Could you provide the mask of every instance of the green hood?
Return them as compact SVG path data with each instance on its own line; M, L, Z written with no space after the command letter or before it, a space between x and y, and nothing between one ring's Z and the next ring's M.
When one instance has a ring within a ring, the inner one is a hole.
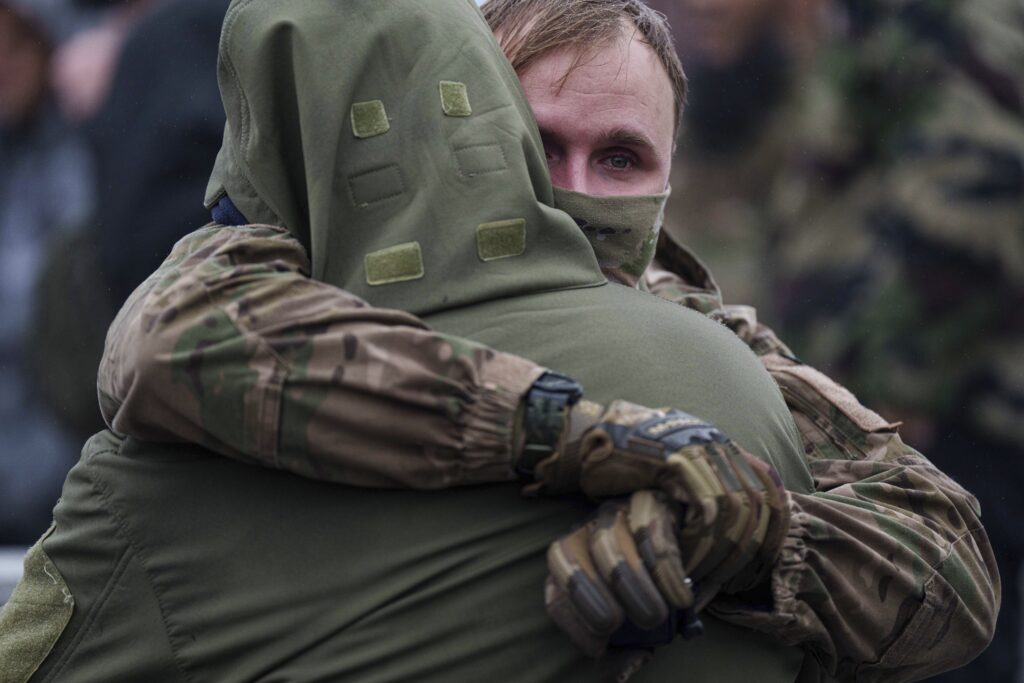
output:
M519 82L472 0L431 0L431 13L407 11L417 0L348 0L235 0L228 9L220 44L219 81L227 116L224 139L207 192L208 207L227 194L250 222L280 225L291 231L309 250L313 277L354 292L375 305L399 308L421 315L478 302L542 291L599 285L605 282L586 239L571 218L555 209L542 144Z

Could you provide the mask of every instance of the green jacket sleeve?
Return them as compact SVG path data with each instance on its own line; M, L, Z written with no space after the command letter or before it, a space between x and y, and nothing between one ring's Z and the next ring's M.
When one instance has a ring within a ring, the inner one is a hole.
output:
M514 420L522 396L543 369L529 361L434 332L420 320L404 312L372 308L356 296L308 277L309 264L303 247L284 230L272 226L206 227L182 239L162 266L132 294L109 329L97 382L103 416L113 431L148 440L193 442L237 459L314 478L356 485L431 488L514 479L511 464Z

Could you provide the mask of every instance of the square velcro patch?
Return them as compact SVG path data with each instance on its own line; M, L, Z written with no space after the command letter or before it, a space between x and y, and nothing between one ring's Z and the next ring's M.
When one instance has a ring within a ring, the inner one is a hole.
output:
M383 102L379 99L370 101L354 103L351 108L351 121L353 133L357 138L368 138L383 134L390 129L390 125Z
M424 268L420 244L416 242L408 242L367 254L364 259L367 283L372 286L388 284L418 279L424 277Z
M522 255L525 251L526 222L523 218L480 224L477 229L477 242L479 258L484 261L489 261Z
M460 82L444 81L440 81L440 93L443 111L447 116L456 117L467 117L471 115L472 111L470 104L466 85Z

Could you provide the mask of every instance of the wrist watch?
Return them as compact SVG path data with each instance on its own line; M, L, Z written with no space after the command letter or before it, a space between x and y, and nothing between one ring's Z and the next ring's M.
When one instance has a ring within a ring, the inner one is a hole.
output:
M582 397L583 391L580 384L566 375L548 371L536 380L526 395L524 425L525 441L523 450L516 464L516 471L520 476L532 478L537 465L552 454L564 429L569 411Z

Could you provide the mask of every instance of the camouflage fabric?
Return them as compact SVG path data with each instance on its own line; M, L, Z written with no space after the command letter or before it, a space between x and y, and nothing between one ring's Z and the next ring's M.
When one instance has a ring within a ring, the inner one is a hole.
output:
M807 114L808 125L793 125L806 133L793 141L802 164L789 166L778 184L770 219L773 248L769 252L780 331L801 358L833 375L890 419L903 421L902 432L943 470L976 493L986 511L986 523L1004 581L1005 597L993 646L974 664L947 681L1017 681L1021 673L1019 576L1024 550L1018 523L1024 510L1019 493L1024 477L1024 327L1017 312L1024 301L1024 109L1021 105L1020 58L1024 35L1019 2L869 2L851 25L852 33L834 42L812 88L825 95L831 117ZM883 128L876 112L890 116ZM874 118L861 117L874 107Z
M686 306L697 305L731 329L752 347L779 385L798 425L815 481L814 494L790 494L793 523L771 577L773 610L759 610L740 599L722 596L708 609L728 621L769 632L787 642L799 643L812 652L822 672L842 680L915 680L966 662L990 640L1002 592L993 552L981 522L978 500L901 440L896 427L862 405L852 394L821 373L797 361L770 329L758 323L755 311L747 306L723 306L718 288L698 260L684 248L669 240L662 242L658 257L689 277L676 278L656 261L646 281L650 292Z
M590 243L602 272L609 281L631 287L638 287L645 271L652 261L663 220L665 207L670 192L647 196L594 196L554 187L554 205L574 219Z
M98 376L102 415L114 431L153 441L190 441L261 466L285 469L313 478L358 485L432 488L515 479L511 464L514 420L522 396L544 369L532 362L428 330L416 317L398 311L371 308L359 298L308 277L309 262L302 246L283 229L271 226L208 227L181 239L164 264L133 293L111 326ZM375 418L382 413L405 417L384 422Z
M1006 419L1024 386L1024 375L1001 360L1020 353L1024 330L1012 312L1024 294L1024 113L1001 94L1013 79L981 58L1016 37L1024 42L1024 25L1008 19L988 42L980 30L1001 15L976 3L874 2L854 24L854 35L830 48L817 88L832 97L832 118L822 117L798 143L805 164L786 173L775 201L773 259L781 327L789 343L808 361L841 375L866 400L914 423L947 417L968 402L968 421L985 433ZM900 94L885 107L895 113L867 128L858 112L875 107L884 93ZM1011 430L997 428L999 439L1017 441ZM916 44L907 60L899 46ZM826 138L847 140L843 145L823 145ZM962 14L974 19L968 23L957 20ZM993 421L989 411L1004 413ZM991 298L999 290L1002 304ZM980 394L966 403L965 394ZM921 426L924 438L932 428Z

